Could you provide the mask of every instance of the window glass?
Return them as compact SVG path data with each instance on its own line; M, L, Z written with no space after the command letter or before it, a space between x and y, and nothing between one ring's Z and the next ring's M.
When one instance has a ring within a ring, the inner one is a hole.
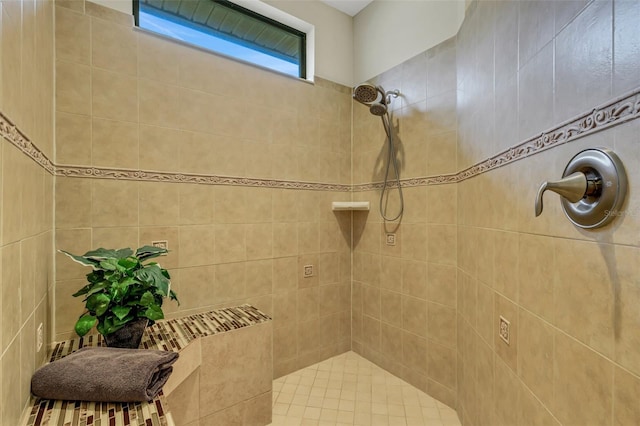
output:
M136 0L134 4L134 12L137 26L144 29L227 56L274 70L283 73L302 78L306 78L305 62L306 34L302 32L225 0Z

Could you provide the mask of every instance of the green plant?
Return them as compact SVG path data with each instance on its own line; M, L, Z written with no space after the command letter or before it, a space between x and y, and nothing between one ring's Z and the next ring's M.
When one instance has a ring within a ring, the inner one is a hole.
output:
M74 297L85 296L84 300L87 311L81 315L75 325L75 332L82 337L97 324L97 330L103 335L111 334L130 322L142 318L147 318L151 324L164 317L162 306L165 296L178 302L177 295L170 288L170 274L156 262L142 263L168 253L166 249L148 246L136 249L135 255L131 247L116 250L100 248L78 256L62 250L59 251L68 256L76 262L93 269L87 276L88 284L75 293Z

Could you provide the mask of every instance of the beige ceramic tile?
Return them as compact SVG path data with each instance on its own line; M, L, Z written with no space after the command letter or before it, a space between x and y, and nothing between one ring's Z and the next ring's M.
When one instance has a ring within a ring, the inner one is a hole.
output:
M179 53L180 49L178 45L153 35L140 33L138 36L138 66L139 74L145 78L171 84L176 84L178 77Z
M105 118L114 120L138 122L138 86L137 79L122 73L116 73L95 68L92 69L91 84L92 88L91 93L91 98L92 112L95 117Z
M246 260L246 225L233 224L215 225L215 238L214 263L223 263L243 261Z
M560 332L555 332L554 361L554 398L551 404L552 411L561 423L590 424L610 424L612 417L613 372L613 365L608 361L587 347ZM590 401L584 405L583 401Z
M13 243L2 248L2 278L4 283L14 283L14 285L6 285L2 287L1 294L2 309L1 311L3 328L2 333L2 351L6 350L11 342L17 334L21 325L21 308L20 291L21 293L20 276L21 269L20 260L20 243Z
M409 261L402 261L402 293L416 297L426 299L427 295L426 274L427 266L425 262Z
M554 283L553 276L557 261L563 262L562 258L557 260L554 249L554 242L552 238L522 234L519 237L519 250L518 254L520 261L518 265L519 295L520 304L527 309L549 321L553 321L553 287Z
M273 286L274 293L295 290L297 289L298 281L297 273L298 265L297 257L282 257L282 258L273 258L273 276L274 288Z
M137 155L139 148L138 125L134 123L94 118L92 122L91 147L92 153L92 164L96 166L137 169L139 165Z
M519 130L518 135L519 140L523 140L548 129L553 123L553 44L549 43L528 62L521 69L519 75L519 103L518 112L519 116L518 123ZM530 1L525 4L535 4L539 2ZM550 7L541 3L541 7Z
M613 331L612 322L613 296L611 292L611 279L608 271L607 260L611 256L606 254L612 248L608 246L601 246L593 243L559 239L555 241L555 251L557 260L562 258L562 262L557 262L554 277L555 322L557 326L591 347L610 357L613 353Z
M219 301L215 296L215 272L213 266L200 266L196 267L179 269L179 289L174 289L178 294L181 309L187 309L200 308L213 305Z
M517 424L519 410L518 393L513 391L519 387L518 379L515 373L497 357L495 371L495 398L494 407L495 417L494 424L498 425L507 426Z
M93 226L138 226L138 182L132 182L113 180L106 180L94 179L92 183L92 202L91 206Z
M20 366L20 339L15 339L11 346L7 347L7 350L1 360L3 375L2 391L3 399L2 422L8 424L20 424L21 411L24 401L21 401L21 396L19 391L20 377L20 369L15 367Z
M615 258L616 270L612 278L615 291L614 311L615 315L614 323L615 343L615 359L618 363L637 375L640 370L640 358L637 350L640 337L637 326L638 318L632 306L639 300L638 288L638 280L640 276L640 252L636 247L615 246L615 252L608 252L609 261L612 262Z
M180 186L174 183L140 182L139 187L140 225L176 225L179 221L179 217L180 205L179 201L180 197L179 192Z
M171 128L175 129L182 128L180 121L180 112L177 108L180 93L178 88L174 86L145 79L138 79L139 101L140 123Z
M91 74L91 69L87 66L59 60L56 63L56 110L66 112L85 115L91 114L91 87L92 83Z
M251 224L245 226L246 254L247 260L271 258L273 253L272 228L272 224Z
M402 327L402 296L398 293L385 290L380 290L381 298L381 319L383 323L387 323L396 327Z
M212 367L201 371L200 402L200 417L215 412L219 409L247 399L251 396L270 391L272 387L272 330L270 322L246 328L232 333L226 333L206 338L202 342L203 355L202 363ZM238 350L244 353L244 357L222 356L220 352L221 347L228 353L233 353Z
M246 296L246 264L242 262L237 263L232 263L215 265L215 271L214 294L217 303L227 303L232 300L237 300Z
M57 59L89 65L90 63L90 18L82 14L63 7L56 7L55 39Z
M454 389L456 378L455 353L454 349L434 343L430 343L427 358L429 377L441 384L450 389Z
M124 13L113 8L97 4L90 1L85 1L85 13L93 17L108 21L125 25L133 26L133 15L131 14Z
M91 164L91 119L83 115L69 114L59 111L56 114L56 162L63 164L87 165Z
M495 232L494 271L501 271L495 274L494 289L514 301L518 301L518 274L517 274L519 262L518 255L518 240L519 236L517 233L501 232Z
M561 425L558 421L538 399L524 386L520 386L519 402L520 406L520 410L518 414L518 424L530 426L544 424L546 425L557 426Z
M640 420L640 408L636 402L635 396L640 392L640 380L631 374L620 368L616 367L614 381L615 386L614 391L614 419L613 424L619 426L638 423Z
M402 357L404 365L419 373L425 374L427 370L427 361L425 357L427 346L426 340L413 334L404 331L402 334Z
M495 301L494 310L494 346L497 354L514 372L518 372L518 355L519 349L518 345L519 327L518 309L516 305L500 295L495 294L494 301ZM500 329L500 321L501 317L505 319L510 323L509 328L509 343L507 344L500 336L498 332Z
M297 224L293 223L273 223L273 257L280 257L293 256L297 255L298 251Z
M188 377L172 392L166 398L170 408L173 419L181 424L188 424L193 421L197 421L199 412L199 400L198 396L199 390L199 371L196 371Z
M214 252L215 230L214 226L206 226L181 226L179 230L179 248L180 246L179 263L180 267L196 266L203 265L210 265L214 263Z
M111 227L109 228L92 228L92 240L91 247L96 248L102 247L110 249L131 248L135 251L138 247L138 227L121 227L115 228Z
M81 298L72 297L73 294L87 284L86 279L76 279L78 280L60 281L56 281L55 292L55 309L57 313L55 327L55 333L59 335L61 333L73 333L75 336L74 326L79 316L83 314L84 306Z
M98 19L91 19L91 28L92 65L96 67L119 72L132 75L137 75L137 35L130 26L118 25L114 23Z
M428 256L429 262L435 263L452 265L456 264L457 248L457 230L455 226L451 225L429 225L428 232L429 237L428 248Z
M613 95L615 96L637 87L637 75L633 72L637 67L638 49L637 40L638 36L633 29L634 21L633 17L637 15L639 6L636 2L630 1L622 1L614 3L614 37L613 41L614 45Z
M555 43L555 116L556 122L562 122L573 116L589 110L610 98L612 90L611 86L613 46L612 15L613 9L609 1L594 3L588 7L557 36ZM588 46L587 50L573 48L578 38L584 46Z
M425 300L406 296L402 296L402 329L422 337L427 337L427 304Z
M428 291L428 300L437 303L452 307L456 307L456 268L452 266L433 264L429 263L428 266L427 285Z
M428 303L428 317L427 321L428 329L428 337L439 344L451 348L455 348L456 342L456 316L455 309L437 304L433 303ZM451 388L451 383L447 382L446 384Z
M494 341L493 334L495 333L494 312L494 300L495 294L493 290L485 284L478 282L477 287L477 308L476 312L477 316L476 321L476 330L481 338L491 347L493 347Z
M550 325L526 311L521 309L519 314L518 331L519 335L524 336L518 343L518 374L527 387L544 403L549 406L553 399L553 341L554 331Z
M92 223L91 211L92 201L92 181L88 179L66 178L58 177L56 180L56 228L70 228L89 227Z
M179 222L183 225L210 224L214 223L214 209L215 187L211 185L181 184L179 187Z
M424 262L428 257L428 242L431 241L427 238L428 232L427 226L424 224L406 224L402 226L402 240L401 245L402 257L405 259L412 259Z

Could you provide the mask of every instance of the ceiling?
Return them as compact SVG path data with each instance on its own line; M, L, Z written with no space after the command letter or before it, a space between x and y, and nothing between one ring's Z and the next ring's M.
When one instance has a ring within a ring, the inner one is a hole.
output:
M358 13L374 0L320 0L324 3L349 15L354 16Z

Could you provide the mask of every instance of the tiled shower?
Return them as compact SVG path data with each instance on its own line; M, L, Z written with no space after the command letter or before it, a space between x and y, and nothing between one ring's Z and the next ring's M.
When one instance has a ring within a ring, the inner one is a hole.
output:
M183 303L169 314L178 316L222 306L251 303L273 317L274 376L279 377L351 349L456 410L464 425L536 424L629 425L640 423L640 313L640 222L636 190L640 152L640 34L640 2L628 0L472 2L457 35L374 78L374 82L403 93L392 105L406 206L401 223L383 223L376 209L384 157L384 132L379 119L351 99L351 88L319 78L311 85L179 45L133 30L131 17L87 1L2 1L1 89L2 175L1 424L14 425L28 399L30 375L46 358L34 338L38 325L44 322L47 342L68 338L81 306L70 294L82 285L85 270L56 258L54 247L79 253L99 246L136 246L167 239L171 253L163 262ZM548 198L543 215L534 219L533 204L539 182L560 176L568 160L579 150L597 146L611 147L625 163L630 189L623 213L609 226L595 231L578 230L566 220L556 199ZM370 200L371 212L331 212L331 201ZM500 315L511 323L509 346L497 337ZM301 278L304 265L314 265L314 277ZM396 234L396 245L386 245L386 233Z

